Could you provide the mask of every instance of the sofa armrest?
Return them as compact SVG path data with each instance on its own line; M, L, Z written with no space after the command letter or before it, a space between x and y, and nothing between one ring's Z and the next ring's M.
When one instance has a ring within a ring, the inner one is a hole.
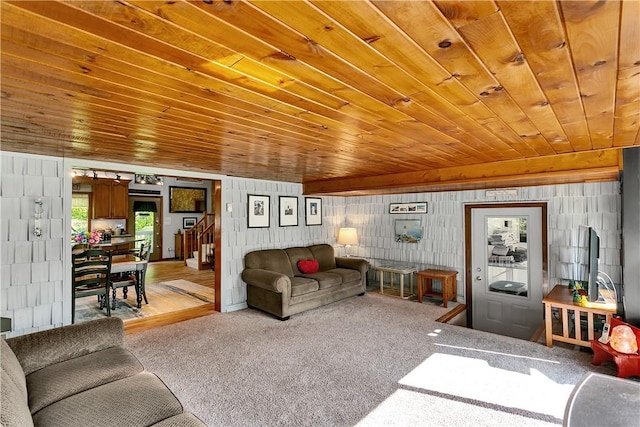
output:
M336 257L335 259L337 268L344 268L356 270L360 271L364 275L368 271L369 265L368 261L359 258L345 257Z
M111 317L90 321L47 330L17 337L6 340L18 359L26 375L50 365L108 348L124 345L124 325L122 319Z
M291 287L291 279L286 275L277 272L261 269L248 268L242 271L242 280L248 284L262 288L277 293L283 293L286 289Z

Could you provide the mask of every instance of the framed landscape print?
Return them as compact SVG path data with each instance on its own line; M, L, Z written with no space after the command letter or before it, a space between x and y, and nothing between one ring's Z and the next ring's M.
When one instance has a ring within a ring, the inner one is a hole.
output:
M312 225L322 225L322 198L305 197L305 222L307 226Z
M279 196L279 227L294 226L298 226L298 197Z
M248 228L266 228L270 227L270 196L260 195L248 195Z
M395 242L418 243L422 239L422 235L421 220L395 220Z
M392 214L423 213L427 213L427 202L413 202L409 203L391 203L389 209L389 213Z

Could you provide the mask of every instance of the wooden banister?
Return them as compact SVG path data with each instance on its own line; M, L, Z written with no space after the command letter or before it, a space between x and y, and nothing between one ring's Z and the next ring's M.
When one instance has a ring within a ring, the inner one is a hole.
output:
M213 254L215 242L215 237L214 233L215 229L214 214L210 213L204 212L203 217L192 227L185 231L183 238L184 262L187 266L187 258L193 258L194 252L198 253L196 259L199 271L211 265L213 261ZM203 253L206 258L206 261L203 261Z

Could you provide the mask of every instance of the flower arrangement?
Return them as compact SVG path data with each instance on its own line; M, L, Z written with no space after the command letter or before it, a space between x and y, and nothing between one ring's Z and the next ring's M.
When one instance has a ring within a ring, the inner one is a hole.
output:
M101 234L95 231L90 232L82 231L81 232L73 233L72 235L72 239L75 243L96 244L101 241Z

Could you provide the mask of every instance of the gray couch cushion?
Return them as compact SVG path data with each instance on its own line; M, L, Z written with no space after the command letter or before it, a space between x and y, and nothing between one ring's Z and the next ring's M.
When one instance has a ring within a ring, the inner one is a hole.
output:
M260 269L274 271L292 277L294 274L288 257L284 250L280 249L270 249L266 250L254 251L245 255L245 269Z
M330 270L336 268L336 263L334 253L334 249L331 245L325 244L319 244L315 245L309 246L309 249L313 255L313 256L319 263L319 271L325 271Z
M311 278L303 277L298 277L291 278L291 296L297 296L316 291L320 288L317 280Z
M1 399L0 412L0 425L5 426L32 426L33 424L28 405L27 388L23 370L17 358L6 343L4 339L0 339L1 343L0 354L1 361L0 392Z
M31 413L35 413L44 407L67 397L100 385L134 375L143 371L143 367L134 355L124 347L113 347L107 349L58 363L39 370L27 376L27 385L29 392L29 405Z
M155 427L199 427L206 426L201 420L194 415L190 413L181 413L183 414L176 415L152 425Z
M33 416L34 424L38 426L68 427L87 426L114 427L135 426L149 426L173 416L182 413L182 407L180 403L159 378L149 372L143 372L133 376L111 382L66 398L42 409Z
M124 342L124 328L122 319L114 317L106 317L96 320L52 329L8 339L7 343L11 348L20 362L26 375L49 365L115 346L122 346Z

